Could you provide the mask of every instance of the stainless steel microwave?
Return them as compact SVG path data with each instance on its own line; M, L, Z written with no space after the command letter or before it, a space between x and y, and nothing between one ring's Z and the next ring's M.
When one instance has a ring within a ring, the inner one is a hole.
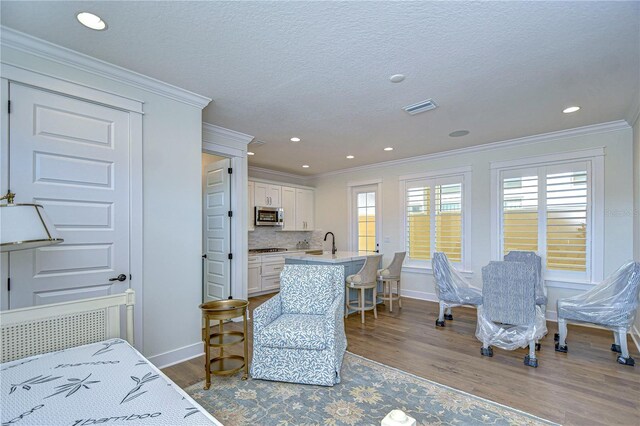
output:
M264 207L255 206L255 226L283 226L284 212L282 208Z

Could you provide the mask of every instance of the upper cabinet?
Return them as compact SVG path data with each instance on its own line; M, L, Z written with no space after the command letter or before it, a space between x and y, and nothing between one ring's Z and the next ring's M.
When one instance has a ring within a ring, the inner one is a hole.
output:
M297 188L295 191L296 194L295 199L295 206L296 226L297 230L301 230L310 231L314 230L314 191L309 189L301 189Z
M254 206L281 208L281 186L275 185L259 182L254 182Z
M279 230L286 231L314 231L314 213L315 209L314 200L315 193L313 189L305 188L282 186L274 184L256 181L249 181L249 223L248 230L255 230L254 222L255 206L262 207L275 207L282 208L284 212L283 227Z
M249 181L248 184L248 230L252 232L255 228L255 211L254 190L255 185L253 181Z
M314 230L314 191L310 189L305 189L288 187L282 186L282 207L284 211L284 221L282 231L310 231Z

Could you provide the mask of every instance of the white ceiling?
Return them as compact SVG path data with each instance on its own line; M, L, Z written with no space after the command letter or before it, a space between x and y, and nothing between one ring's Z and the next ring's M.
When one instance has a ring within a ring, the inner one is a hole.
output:
M213 98L202 117L207 122L255 136L267 144L257 147L251 165L306 175L621 119L631 120L638 111L640 100L640 2L134 2L17 2L1 1L1 24ZM108 22L109 30L102 32L89 31L74 20L80 10L95 12ZM439 109L410 117L400 107L433 97ZM462 128L472 132L464 138L450 138L447 134ZM563 107L576 104L583 108L575 114L561 114ZM407 80L398 84L389 83L389 75L403 73ZM295 145L288 140L298 135L303 141ZM383 152L385 146L394 146L394 152ZM357 156L347 161L346 154Z

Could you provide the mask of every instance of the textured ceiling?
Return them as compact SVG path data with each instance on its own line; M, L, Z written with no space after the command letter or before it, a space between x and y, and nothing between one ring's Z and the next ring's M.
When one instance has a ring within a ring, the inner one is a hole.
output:
M252 165L303 174L315 174L344 168L621 119L631 120L637 112L640 96L640 2L174 2L15 2L1 1L1 24L213 98L203 114L204 121L255 136L266 144L255 148L256 155L249 160ZM109 30L96 33L77 24L74 14L80 10L95 12L108 22ZM440 108L412 117L400 107L433 97ZM464 138L449 138L449 133L462 128L472 132ZM563 107L576 104L583 108L576 114L561 114ZM390 74L403 73L407 80L398 84L389 83ZM296 145L288 140L297 135L304 140ZM385 146L394 146L394 152L383 152ZM347 161L347 153L357 157Z

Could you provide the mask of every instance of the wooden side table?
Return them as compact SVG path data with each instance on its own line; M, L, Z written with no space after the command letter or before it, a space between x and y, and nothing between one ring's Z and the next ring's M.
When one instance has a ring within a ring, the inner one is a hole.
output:
M211 384L211 374L220 375L230 375L244 369L242 380L246 380L248 376L248 344L247 323L248 301L237 299L223 300L205 302L198 307L202 310L203 319L205 326L202 333L205 347L205 359L206 379L204 389L209 389ZM223 321L243 316L243 331L224 331L223 326ZM244 356L225 354L225 348L240 343L244 343ZM219 320L219 329L217 333L210 333L210 320ZM219 348L219 357L211 358L211 348Z

